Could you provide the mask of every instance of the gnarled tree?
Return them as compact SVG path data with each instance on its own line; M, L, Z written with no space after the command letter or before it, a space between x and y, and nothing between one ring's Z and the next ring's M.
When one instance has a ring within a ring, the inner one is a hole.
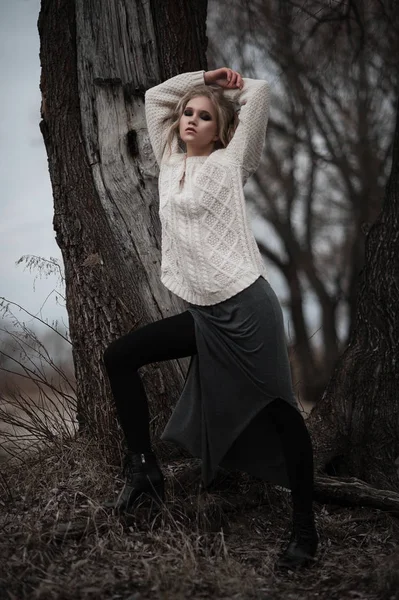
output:
M160 251L161 227L158 212L157 178L158 170L147 133L144 109L144 96L146 89L182 71L197 70L205 65L206 35L206 2L160 2L91 0L42 0L39 21L42 101L40 126L46 147L54 200L54 228L65 266L66 303L69 321L77 388L78 414L81 430L93 433L106 450L113 456L111 440L117 429L112 402L102 367L102 353L110 341L134 328L183 311L186 303L170 293L160 282ZM188 358L143 367L141 373L150 400L154 434L161 431L171 411L171 406L181 388Z

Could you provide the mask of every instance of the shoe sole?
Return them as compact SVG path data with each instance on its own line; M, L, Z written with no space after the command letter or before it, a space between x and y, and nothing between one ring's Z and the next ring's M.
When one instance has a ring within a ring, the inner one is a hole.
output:
M142 506L145 507L149 502L152 509L154 505L160 510L165 501L165 497L164 490L158 488L158 491L156 488L153 490L143 491L134 501L129 504L125 507L121 507L115 506L113 502L101 504L104 509L110 510L116 514L122 515L123 514L131 514L130 510L135 510ZM114 501L118 503L118 500Z
M279 569L294 570L298 568L308 568L313 566L318 562L316 558L310 557L305 559L304 559L295 563L285 562L283 560L277 561L275 565L275 569Z

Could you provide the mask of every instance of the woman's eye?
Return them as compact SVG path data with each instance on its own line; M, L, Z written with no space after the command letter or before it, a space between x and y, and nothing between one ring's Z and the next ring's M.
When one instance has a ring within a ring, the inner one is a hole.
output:
M210 119L209 115L202 115L201 118L205 120L210 120ZM190 116L192 115L191 111L185 111L184 114L186 116Z

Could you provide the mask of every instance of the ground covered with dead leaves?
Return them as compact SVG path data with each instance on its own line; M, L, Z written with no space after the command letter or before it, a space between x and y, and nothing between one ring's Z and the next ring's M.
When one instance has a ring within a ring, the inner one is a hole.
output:
M60 599L65 600L223 599L262 600L310 600L399 599L399 521L397 517L377 510L314 504L320 541L316 565L299 572L277 572L273 563L289 539L291 512L290 494L284 490L238 473L221 472L211 489L205 493L200 490L199 463L195 460L181 460L162 466L167 479L167 502L161 511L151 513L145 505L133 515L118 517L104 511L100 503L122 487L119 469L106 464L97 448L79 441L49 448L17 466L9 464L0 466L1 507L0 566L0 598L10 600Z

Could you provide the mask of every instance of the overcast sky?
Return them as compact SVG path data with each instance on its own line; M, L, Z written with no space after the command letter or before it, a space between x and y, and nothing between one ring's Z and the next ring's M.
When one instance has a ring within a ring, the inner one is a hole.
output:
M57 300L54 292L58 284L56 277L37 278L39 271L28 272L22 264L16 265L17 260L24 255L33 255L48 258L53 257L61 262L61 254L56 242L52 223L53 213L53 201L44 142L39 128L41 96L39 86L40 79L39 38L37 23L40 7L40 0L0 0L0 72L2 87L0 98L1 119L0 124L0 179L1 183L0 218L0 296L21 305L30 312L39 315L50 324L56 319L64 329L68 322L66 310ZM281 301L285 293L280 277L269 263L270 281ZM260 222L252 222L255 236L267 235ZM308 305L308 314L317 329L315 309ZM34 323L21 313L17 313L26 323ZM287 332L292 331L285 315Z
M0 296L19 304L31 312L39 315L42 308L42 316L50 322L55 319L67 321L66 309L56 303L55 295L51 293L57 283L56 276L34 282L37 272L29 273L22 264L16 266L16 262L22 255L35 255L47 258L54 257L61 260L61 253L56 243L52 223L53 211L52 194L43 139L39 128L41 96L39 86L40 79L39 38L37 27L40 0L0 0L0 72L2 92L0 96L0 180L1 184L0 215ZM19 313L21 319L28 321L27 317ZM43 304L49 294L51 294L43 308Z

